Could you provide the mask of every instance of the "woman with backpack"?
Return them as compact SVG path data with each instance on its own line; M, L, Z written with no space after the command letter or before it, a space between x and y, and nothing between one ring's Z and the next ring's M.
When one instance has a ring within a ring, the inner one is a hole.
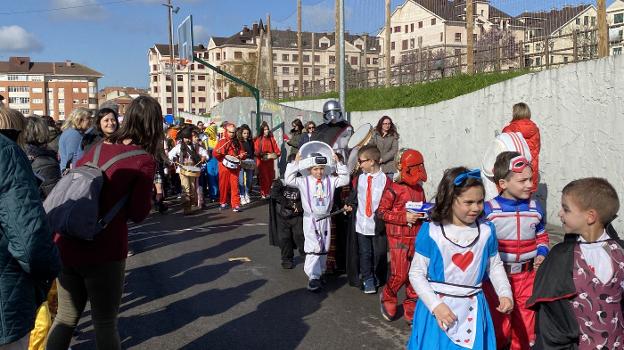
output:
M100 212L107 213L128 194L127 201L106 227L89 241L79 239L57 233L55 239L60 251L63 267L58 280L58 312L51 329L47 345L47 350L66 350L69 346L73 333L84 310L87 300L90 302L92 318L96 336L96 345L98 349L121 349L117 325L118 313L123 290L126 259L128 251L128 232L127 221L140 222L146 218L151 208L151 194L156 166L156 158L162 154L162 144L163 132L161 107L155 99L145 96L139 96L129 105L123 123L118 130L99 146L94 147L78 162L77 166L94 161L95 155L99 150L98 167L115 157L133 151L145 151L145 153L114 162L104 173L106 180L100 192Z

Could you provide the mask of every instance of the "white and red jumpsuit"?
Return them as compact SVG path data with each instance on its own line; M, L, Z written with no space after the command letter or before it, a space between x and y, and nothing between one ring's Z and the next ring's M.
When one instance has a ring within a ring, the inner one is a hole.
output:
M238 186L240 167L236 169L231 169L224 166L222 162L226 155L234 156L242 160L246 158L246 154L242 149L240 144L237 138L231 138L227 135L218 141L213 151L213 156L218 160L219 180L219 202L223 205L228 203L228 194L230 195L232 208L240 207L240 200Z
M484 291L488 302L495 327L498 349L507 348L514 350L529 349L535 340L535 313L525 306L532 294L535 275L535 271L533 265L535 257L548 255L549 246L549 238L545 229L544 212L535 200L517 200L509 199L499 196L486 202L484 206L484 216L495 225L500 257L504 264L513 294L514 308L510 314L503 314L497 311L499 300L490 283L484 283Z
M375 214L385 222L388 247L390 254L390 276L382 293L382 302L389 302L396 305L398 301L397 295L402 286L406 286L406 298L403 302L404 316L408 323L412 321L417 299L417 295L409 281L409 272L415 249L415 239L421 225L421 220L410 227L407 222L406 215L406 202L425 202L424 191L420 185L410 186L406 184L392 183L384 193Z

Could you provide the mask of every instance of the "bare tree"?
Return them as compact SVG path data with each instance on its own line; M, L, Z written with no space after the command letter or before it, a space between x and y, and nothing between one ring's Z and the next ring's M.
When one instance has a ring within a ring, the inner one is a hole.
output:
M495 69L498 65L500 63L508 62L514 59L518 52L518 44L512 32L508 29L502 30L499 28L494 26L483 34L475 43L475 69L479 72L490 71Z

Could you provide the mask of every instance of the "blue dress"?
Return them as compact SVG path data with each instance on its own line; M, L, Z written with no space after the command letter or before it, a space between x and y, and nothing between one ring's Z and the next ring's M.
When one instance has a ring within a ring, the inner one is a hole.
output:
M444 232L437 223L424 223L418 234L415 245L416 253L428 259L427 277L434 291L445 290L446 296L438 295L458 317L458 321L450 328L448 334L440 328L433 314L422 301L418 299L413 321L412 333L407 345L408 349L424 349L428 350L441 349L496 349L496 341L494 329L488 306L480 286L487 274L489 259L499 253L494 226L490 223L482 223L478 225L479 234L473 243L466 247L455 244L445 237ZM448 294L461 295L467 288L459 287L455 289L458 293L453 293L455 287L445 283L450 283L465 286L473 286L470 298L459 298L448 296Z

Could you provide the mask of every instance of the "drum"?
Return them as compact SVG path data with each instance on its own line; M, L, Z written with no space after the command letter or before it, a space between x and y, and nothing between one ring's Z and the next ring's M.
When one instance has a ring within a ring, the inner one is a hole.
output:
M256 165L256 164L255 160L251 159L246 159L241 161L241 168L244 169L248 170L255 169Z
M358 152L360 148L361 147L354 147L354 148L350 150L347 165L351 175L353 175L359 170L358 157Z
M201 172L201 168L199 167L188 165L180 165L180 174L189 177L199 177Z
M240 159L239 159L236 157L230 155L226 155L223 160L222 163L226 168L233 169L237 169L240 167L241 163Z
M365 123L356 129L354 133L349 139L347 147L351 149L365 145L369 142L372 137L374 129L371 124Z

